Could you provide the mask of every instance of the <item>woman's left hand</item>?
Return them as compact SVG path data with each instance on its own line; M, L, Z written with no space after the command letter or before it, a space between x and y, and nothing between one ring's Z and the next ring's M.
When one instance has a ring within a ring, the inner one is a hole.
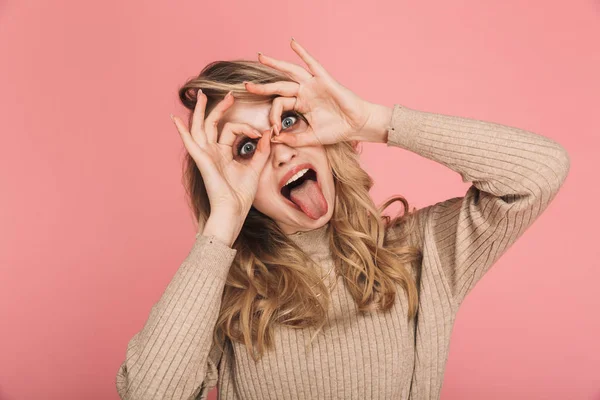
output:
M266 95L276 94L281 95L273 100L269 118L271 124L276 126L275 135L271 138L273 142L285 143L291 146L322 145L331 144L343 141L364 140L365 132L360 133L369 123L373 117L376 105L363 99L339 83L296 41L292 39L290 44L292 48L308 66L309 71L299 65L272 58L259 53L259 62L282 72L291 78L294 82L284 81L262 84L246 82L246 88L249 92ZM281 131L281 114L287 110L294 110L303 115L311 126L303 132L294 133Z

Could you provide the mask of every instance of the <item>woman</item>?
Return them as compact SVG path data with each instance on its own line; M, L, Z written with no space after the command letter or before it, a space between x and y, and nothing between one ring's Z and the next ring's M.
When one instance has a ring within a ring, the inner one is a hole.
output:
M213 62L180 89L180 99L190 111L189 130L181 119L172 117L187 150L186 187L199 227L193 248L154 307L143 329L131 339L117 377L117 389L122 399L204 399L215 385L222 399L434 399L440 395L452 327L460 304L483 275L525 230L536 220L558 192L569 171L569 158L564 148L551 139L521 129L483 121L420 111L396 104L391 108L365 101L339 83L293 38L290 45L309 69L259 54L259 61ZM396 196L377 209L368 195L373 182L359 166L357 144L363 140L406 149L458 171L464 181L474 182L465 194L391 219L381 212L396 199L408 210L406 199Z

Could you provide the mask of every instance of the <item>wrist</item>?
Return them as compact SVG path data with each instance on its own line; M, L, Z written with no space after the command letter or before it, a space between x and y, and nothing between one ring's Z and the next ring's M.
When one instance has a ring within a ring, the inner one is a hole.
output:
M232 247L241 229L241 224L234 220L211 215L204 226L201 234L204 236L213 236L228 246Z
M393 108L378 104L370 103L370 110L369 117L363 128L353 139L366 142L383 143L387 143L388 132L392 118Z

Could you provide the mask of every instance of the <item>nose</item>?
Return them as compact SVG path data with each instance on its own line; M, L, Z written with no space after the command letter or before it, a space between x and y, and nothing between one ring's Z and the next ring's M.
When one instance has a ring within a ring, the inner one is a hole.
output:
M273 164L275 168L279 168L289 164L292 159L296 157L298 153L297 148L291 147L284 143L277 143L271 142L271 153L273 157Z

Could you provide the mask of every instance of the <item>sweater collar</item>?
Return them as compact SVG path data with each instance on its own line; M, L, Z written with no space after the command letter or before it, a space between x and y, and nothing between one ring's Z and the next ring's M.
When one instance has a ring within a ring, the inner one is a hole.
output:
M329 251L328 235L329 221L322 226L308 231L298 231L294 233L285 235L305 252L309 254L315 254Z

